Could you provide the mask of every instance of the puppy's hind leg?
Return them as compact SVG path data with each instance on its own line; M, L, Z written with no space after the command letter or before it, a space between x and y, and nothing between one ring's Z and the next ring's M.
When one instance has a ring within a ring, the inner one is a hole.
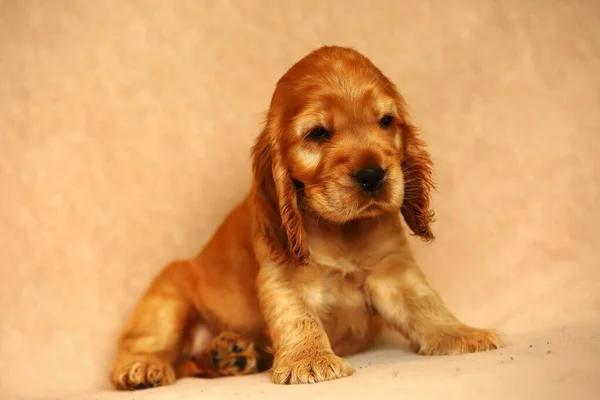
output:
M118 353L112 365L110 376L111 383L119 390L131 390L171 384L176 378L173 365L179 356L189 327L198 316L188 295L190 284L193 280L192 264L187 261L178 261L170 264L156 277L136 306L121 335L118 347Z
M182 361L176 365L177 378L193 377L206 378L214 378L226 376L237 376L251 374L268 370L272 365L272 357L268 348L236 332L230 331L223 331L212 339L200 353L194 354L189 358Z

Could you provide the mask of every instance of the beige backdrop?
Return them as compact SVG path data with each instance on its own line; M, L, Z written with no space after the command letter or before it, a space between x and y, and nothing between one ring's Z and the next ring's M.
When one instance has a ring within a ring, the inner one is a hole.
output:
M423 359L401 350L383 350L354 359L361 367L355 377L336 383L299 388L275 388L264 375L216 382L184 381L174 387L137 393L135 399L172 394L177 398L223 398L242 393L260 398L333 397L349 390L416 398L473 394L474 398L489 398L494 393L511 397L568 394L582 399L600 387L600 239L600 3L596 1L496 1L492 0L350 1L132 1L0 0L0 395L48 396L89 392L105 388L107 368L119 326L152 276L170 259L191 256L200 248L229 209L244 195L249 183L249 147L260 128L276 80L292 63L321 44L350 45L367 55L401 88L433 154L439 190L435 195L437 241L430 245L414 243L422 265L453 310L468 323L497 327L509 333L510 346L502 351L475 356ZM434 391L433 381L446 386Z

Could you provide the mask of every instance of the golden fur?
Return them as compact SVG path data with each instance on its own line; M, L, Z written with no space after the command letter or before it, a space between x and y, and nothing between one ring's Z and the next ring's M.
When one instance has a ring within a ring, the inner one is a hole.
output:
M179 376L197 375L181 367L193 347L193 328L201 324L214 334L231 329L251 341L273 348L272 380L276 383L314 383L349 376L355 370L341 357L365 350L385 325L404 333L420 354L455 354L493 349L502 344L497 332L469 327L455 318L427 282L410 251L402 218L413 233L428 241L434 239L429 225L434 214L430 208L431 160L408 117L404 100L391 82L366 57L351 49L324 46L301 59L278 81L264 127L253 149L253 184L247 197L231 212L206 246L195 259L171 263L156 277L136 307L122 333L110 381L120 390L170 384L178 377L173 366L178 366ZM377 166L386 173L375 190L365 193L366 183L357 179L358 171Z

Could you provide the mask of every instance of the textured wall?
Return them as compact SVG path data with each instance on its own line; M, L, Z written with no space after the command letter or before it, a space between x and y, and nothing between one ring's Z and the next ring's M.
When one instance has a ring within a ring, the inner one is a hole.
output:
M416 244L418 256L432 281L458 315L472 324L497 326L514 335L570 325L588 325L600 319L600 241L596 230L600 220L600 3L593 1L394 0L373 2L347 1L132 1L0 0L0 371L0 393L48 394L102 387L118 328L134 301L160 267L171 258L194 255L232 205L244 195L249 183L249 147L259 129L277 78L294 62L320 44L351 45L371 58L403 91L434 157L439 190L435 195L437 241L430 245Z

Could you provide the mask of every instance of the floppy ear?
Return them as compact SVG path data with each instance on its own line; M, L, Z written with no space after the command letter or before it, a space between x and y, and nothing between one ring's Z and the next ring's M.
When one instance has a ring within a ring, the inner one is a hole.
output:
M296 189L282 158L282 153L277 138L268 121L266 126L257 139L252 151L254 183L254 205L258 230L266 240L269 246L273 257L278 261L301 265L307 263L309 254L302 222L297 202Z
M402 164L401 164L405 182L403 203L401 207L402 214L407 224L414 234L427 241L433 240L434 236L430 228L430 224L433 220L434 216L434 212L430 207L430 192L434 187L432 180L432 164L429 153L425 149L425 144L418 136L417 129L406 121L403 125L403 135L404 151Z

